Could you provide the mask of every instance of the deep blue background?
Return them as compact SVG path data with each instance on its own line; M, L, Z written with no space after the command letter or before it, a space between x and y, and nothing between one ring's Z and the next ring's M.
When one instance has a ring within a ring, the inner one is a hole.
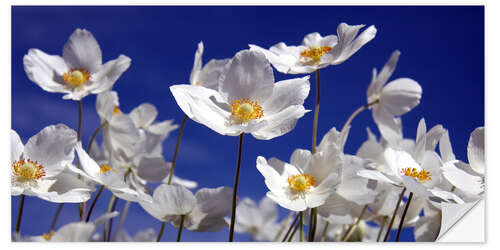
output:
M318 134L319 140L332 127L341 127L351 113L366 102L366 89L370 81L372 67L380 70L395 48L402 52L399 63L391 79L409 77L419 82L423 89L421 104L403 117L404 137L415 138L418 121L424 116L429 128L439 123L449 130L456 158L467 161L466 148L470 134L474 128L484 125L484 8L480 6L362 7L340 6L296 7L185 7L175 6L153 7L58 7L14 6L12 10L12 128L18 132L24 142L47 125L62 123L77 129L77 102L62 99L62 94L47 93L28 79L23 69L22 57L31 48L38 48L49 54L61 54L64 43L76 28L85 28L92 32L102 48L104 62L123 54L132 58L132 65L113 86L119 95L122 111L127 112L144 102L150 102L159 109L159 120L175 119L179 124L184 115L175 102L169 90L169 86L188 82L197 44L201 39L205 44L204 61L231 57L251 43L267 48L281 41L291 45L298 45L306 34L317 31L324 35L335 34L338 23L375 25L378 30L377 36L343 64L326 68L321 71L322 92ZM201 187L233 186L238 137L221 136L202 125L188 120L182 139L176 172L179 176L197 181ZM267 191L262 177L255 167L255 161L258 154L268 158L274 156L287 161L295 148L310 149L313 112L300 119L295 129L286 135L267 141L261 141L247 135L244 140L239 196L260 200ZM57 205L27 196L21 228L22 234L39 235L47 232ZM354 120L346 148L346 153L354 153L366 138L366 126L378 132L369 112L365 111ZM152 226L157 232L161 224L134 203L130 209L123 228L133 233ZM95 109L95 96L88 96L83 101L83 140L85 145L99 122ZM228 228L216 233L194 233L184 230L182 241L227 241ZM77 220L76 205L66 205L57 226ZM164 143L165 158L171 161L177 130ZM306 99L305 108L314 110L315 77L311 75L311 95ZM109 192L99 199L95 216L104 213L110 196ZM12 197L12 231L15 226L19 197ZM168 225L163 240L175 241L176 229ZM412 229L403 231L402 239L413 241ZM300 76L275 73L276 81ZM249 236L236 234L235 241L247 241ZM281 208L279 216L284 217L288 212ZM117 208L121 210L124 202L119 200Z

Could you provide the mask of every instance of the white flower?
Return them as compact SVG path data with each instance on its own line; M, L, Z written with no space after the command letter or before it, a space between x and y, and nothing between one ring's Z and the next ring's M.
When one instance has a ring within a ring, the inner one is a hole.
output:
M34 196L51 202L64 203L70 202L75 203L87 201L90 197L91 193L93 189L87 186L70 173L65 172L67 165L71 164L74 158L74 147L77 140L77 136L75 131L62 124L47 126L37 134L29 139L26 145L24 146L18 134L12 129L10 134L11 140L11 196L23 195Z
M338 167L342 158L339 155L338 148L330 147L328 151L320 151L313 155L308 150L296 149L290 158L290 164L281 161L275 158L271 158L268 162L263 156L258 156L257 161L257 168L264 177L266 185L270 191L266 195L283 207L295 211L302 211L323 205L334 190L340 184L341 178L341 168Z
M386 84L393 72L397 64L399 58L400 52L396 50L378 75L374 67L372 80L367 90L367 103L377 103L371 106L373 118L378 126L381 133L384 138L390 141L400 138L396 132L400 130L401 122L396 116L400 116L408 112L419 104L422 93L422 89L416 81L408 78L399 78Z
M234 227L235 232L251 234L252 238L259 241L273 241L281 226L277 223L278 215L278 208L275 202L265 196L258 205L254 201L249 198L245 198L239 201L236 210L235 229ZM226 222L230 224L230 218L226 218Z
M436 208L428 203L426 203L424 207L424 215L417 220L415 224L414 230L415 240L419 242L431 242L435 241L439 234L440 233L442 216L441 210Z
M193 120L202 124L223 135L237 136L243 133L251 133L255 138L267 140L287 133L295 127L297 120L303 116L308 111L304 109L303 103L309 92L309 77L297 78L274 83L274 78L272 69L262 53L245 50L240 52L226 65L227 69L219 78L218 91L200 86L190 85L173 85L170 89L175 98L177 103L187 116Z
M356 37L360 29L366 25L349 25L345 23L340 23L337 28L338 37L334 35L330 35L323 37L317 32L306 35L301 45L297 46L287 46L285 43L281 42L273 46L268 50L262 48L258 46L250 44L249 47L253 50L263 52L268 60L272 63L275 68L279 71L286 74L300 74L309 73L328 66L340 64L346 60L356 52L364 45L375 37L377 30L373 25L369 27Z
M153 196L153 203L143 202L139 204L150 214L157 219L163 222L170 221L174 226L179 227L181 214L185 216L183 226L187 229L193 231L204 231L213 232L221 230L226 224L224 217L230 212L231 206L232 188L225 187L221 187L213 189L209 188L203 188L198 190L194 196L189 190L182 186L162 184L155 189Z
M99 45L91 33L84 29L76 29L70 37L64 47L62 57L55 55L49 55L38 49L30 49L23 59L25 71L30 79L46 91L51 92L65 93L62 99L80 100L91 93L94 94L100 93L111 88L124 71L130 66L131 60L128 56L121 55L116 59L102 65L102 54Z
M147 228L149 229L142 230L137 232L134 237L132 237L124 230L120 231L120 232L117 237L116 241L119 242L155 242L157 238L157 234L153 228Z
M199 42L197 50L195 54L194 62L192 71L190 75L190 84L195 85L199 85L208 88L212 89L217 90L218 86L218 79L225 69L226 64L231 60L227 59L220 60L212 59L202 68L202 57L204 50L204 46L203 42Z

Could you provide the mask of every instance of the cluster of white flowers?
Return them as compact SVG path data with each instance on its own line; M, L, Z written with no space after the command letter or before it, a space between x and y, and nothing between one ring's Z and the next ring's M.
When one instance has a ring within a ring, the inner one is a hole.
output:
M285 74L308 74L316 71L317 90L319 95L319 70L344 62L375 37L377 30L373 25L360 32L365 26L340 23L336 35L321 36L318 32L306 35L301 45L289 46L282 42L267 49L252 44L248 50L239 51L231 59L211 60L202 66L203 42L198 43L189 84L169 86L173 97L186 116L180 127L171 120L157 122L158 109L149 103L143 103L128 113L121 111L117 92L111 90L114 84L131 63L131 59L124 55L103 64L99 45L91 33L83 29L76 29L65 45L61 56L49 55L38 49L30 49L23 59L27 76L45 91L65 93L64 98L80 102L88 94L97 94L96 111L101 121L86 149L82 147L80 125L78 132L62 124L47 126L24 145L16 132L11 130L11 195L22 196L17 226L13 236L16 241L160 241L166 221L178 229L178 242L183 229L199 232L214 232L230 227L229 241L233 241L233 233L249 234L255 241L387 241L391 229L398 229L397 240L402 227L413 227L416 241L434 241L440 233L443 215L449 212L449 204L460 206L482 199L485 184L484 127L477 128L471 134L468 149L468 163L455 159L447 130L438 124L428 131L424 119L420 121L415 139L405 138L402 133L402 116L420 103L422 88L414 79L401 78L388 82L396 66L401 52L396 50L379 73L374 68L372 80L367 89L367 104L356 110L339 132L334 126L316 146L316 136L319 96L314 109L313 142L312 150L296 149L287 162L274 158L256 157L256 167L269 191L259 204L248 198L237 198L237 192L243 135L248 133L260 140L270 140L292 131L300 118L310 111L303 106L310 91L309 76L275 82L273 68ZM198 187L196 182L174 176L175 163L186 118L204 125L222 135L239 136L238 161L234 187L201 188L194 194L189 190ZM39 236L23 236L20 224L25 196L33 196L55 203L79 203L80 220ZM359 112L370 109L381 136L380 140L368 129L368 138L354 155L343 152L351 122ZM148 213L163 224L158 234L149 227L132 238L121 227L130 202L136 202ZM112 205L118 199L128 201L114 235L96 234L96 228L119 214ZM89 222L94 207L104 188L113 193L108 212ZM174 156L171 163L164 158L162 144L169 134L179 128ZM278 205L291 211L286 218L279 222ZM100 131L103 139L101 145L93 140ZM160 183L153 191L149 183Z

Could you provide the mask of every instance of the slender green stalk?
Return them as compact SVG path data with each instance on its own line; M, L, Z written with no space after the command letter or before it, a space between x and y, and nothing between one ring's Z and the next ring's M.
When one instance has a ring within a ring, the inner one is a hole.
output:
M180 127L179 132L177 136L176 146L175 147L174 154L172 162L168 180L168 184L170 185L174 174L174 169L176 165L176 161L182 135L184 129L188 116L184 116L184 117Z
M237 195L237 191L239 180L241 161L242 148L243 138L244 133L241 133L239 137L238 151L237 166L234 183L232 201L232 212L230 228L229 237L229 242L233 241L234 230L236 211Z
M107 241L109 242L111 240L111 236L113 220L115 218L110 218L109 222L108 233L108 237ZM112 209L111 207L111 212L115 211L118 199L119 198L115 198L115 200L113 202Z
M344 134L348 127L352 121L358 114L367 109L373 105L378 103L381 101L378 99L370 103L364 105L359 108L353 112L344 125L341 131L341 134Z
M293 237L298 229L300 225L300 223L296 223L298 224L294 227L293 231L287 241L290 242L292 242L290 241L294 238Z
M95 131L93 133L89 141L88 146L87 152L90 153L91 147L92 149L93 142L102 128L103 128L109 123L106 121L104 121L101 125L97 127Z
M377 238L377 242L381 241L380 240L380 238L384 229L385 225L386 221L387 223L388 217L389 216L384 216L384 218L381 225L380 226L379 232Z
M277 241L279 238L279 237L284 230L289 221L293 215L293 212L290 212L287 216L285 220L283 220L283 222L281 224L280 230L278 232L275 236L273 240L273 241Z
M62 209L64 205L64 203L59 203L58 207L55 214L51 224L49 232L51 232L55 227L59 216Z
M14 232L18 233L20 232L20 228L22 216L24 204L25 196L23 193L20 198L20 203L18 213L17 221L16 226L16 231Z
M329 225L329 222L326 222L323 230L322 237L321 235L320 241L322 242L326 241L326 236Z
M90 207L85 221L88 222L90 218L92 212L96 204L97 199L98 199L102 192L104 188L104 187L105 186L101 185L97 193L92 202Z
M185 215L183 215L185 214L181 215L181 218L179 227L176 241L179 242L180 242L182 230L183 230L183 227Z
M300 222L299 226L300 224L300 242L303 242L303 212L300 212L300 220L299 224Z
M320 103L320 71L318 68L316 71L316 99L314 116L313 125L312 144L312 153L314 154L316 151L317 130L318 122L319 111Z
M353 232L355 228L359 223L362 218L368 207L368 205L365 205L362 210L359 216L355 222L356 223L351 224L344 235L342 239L342 241L347 241Z
M395 208L394 212L392 216L387 230L384 238L384 242L386 242L388 240L395 218L397 214L398 209L402 200L404 196L404 194L406 190L404 187L401 193Z
M130 201L126 201L126 202L122 211L122 212L119 223L116 229L114 235L113 233L112 241L115 241L117 236L119 233L124 222L126 216L128 212L129 207L131 203Z
M160 230L158 234L157 239L157 240L155 241L160 242L163 234L166 222L162 222Z
M113 194L108 204L107 213L110 213L112 209L114 201L115 201L116 198ZM103 234L103 241L106 241L107 237L107 221L108 220L104 221Z
M309 230L308 241L313 243L315 234L316 229L317 217L317 208L311 208L311 214L309 224Z
M82 100L78 100L78 120L77 137L77 141L81 141L81 137L82 131L81 133L82 121ZM83 203L79 203L78 206L78 210L79 216L81 221L83 221L84 217ZM80 161L78 158L77 167L80 168ZM80 179L80 176L77 177Z
M292 223L287 231L287 232L284 237L282 241L283 242L284 242L288 239L287 238L294 227L298 220L298 215L297 213Z
M406 205L401 218L397 233L396 240L394 241L399 242L400 237L400 233L401 233L403 227L404 221L406 215L411 202L413 196L413 192L410 192L410 194L406 203Z

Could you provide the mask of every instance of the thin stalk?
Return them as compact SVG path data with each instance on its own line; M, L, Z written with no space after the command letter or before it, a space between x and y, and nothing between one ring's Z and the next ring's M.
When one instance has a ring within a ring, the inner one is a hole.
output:
M300 222L299 226L300 224L300 242L303 242L303 212L300 212L300 220L299 224Z
M322 242L326 241L326 238L327 230L329 226L329 222L326 222L324 227L322 235L320 239L321 243Z
M344 125L341 131L341 134L344 134L348 127L352 121L358 114L367 109L373 105L378 103L381 101L378 99L370 103L364 105L360 107L356 110L353 112Z
M157 240L155 241L160 242L161 239L163 234L166 222L162 222L160 230L158 234L157 239Z
M362 218L368 207L368 205L365 205L362 210L359 216L355 222L356 223L351 224L344 235L342 239L342 241L346 241L350 237L353 232L355 228L359 223Z
M55 227L59 216L62 209L64 205L64 203L59 203L58 207L55 214L51 224L50 227L50 228L49 232L53 231Z
M119 223L116 229L114 235L113 233L112 241L115 241L117 236L119 233L123 224L129 208L131 203L130 201L127 201L124 206L120 219Z
M317 217L317 208L311 208L311 214L309 224L310 229L309 230L308 241L313 243L315 234L316 229Z
M386 221L387 223L388 217L389 216L384 216L384 218L381 225L380 226L379 232L377 238L377 242L379 242L381 236L385 226Z
M287 238L294 227L298 220L298 215L297 213L292 223L287 231L287 232L284 237L282 241L283 242L284 242L288 239Z
M108 204L107 213L110 213L113 206L114 201L116 198L113 194ZM104 221L103 232L103 241L106 241L107 237L107 221L108 220Z
M172 178L174 174L174 170L176 163L177 156L180 143L183 131L188 117L189 116L185 115L181 124L178 135L177 136L176 146L175 147L174 154L169 175L168 182L169 186L171 184Z
M237 166L234 183L232 201L232 212L230 228L229 237L229 242L232 242L233 240L234 229L236 212L237 186L238 188L240 170L242 149L243 137L244 133L241 133L239 137L238 151Z
M410 192L410 194L406 203L406 205L401 218L397 233L395 242L399 242L400 237L400 233L401 233L403 227L404 221L406 215L411 202L413 196L413 192Z
M109 223L108 233L108 237L107 241L109 242L111 240L111 236L113 220L115 218L110 218ZM111 212L115 211L115 210L117 203L118 199L115 199L113 202L112 209L111 207Z
M80 100L78 100L78 120L77 137L77 141L81 141L81 137L82 131L81 133L82 121L82 101ZM81 221L83 221L84 217L83 203L79 203L78 206L78 210L79 216ZM78 160L77 165L78 168L80 168L80 160ZM77 177L80 179L80 176Z
M23 193L20 198L20 203L18 213L17 221L16 226L16 231L14 232L19 233L20 231L20 227L21 223L22 215L24 204L25 195Z
M274 238L273 241L277 241L279 238L279 237L284 230L289 221L293 215L293 212L290 212L286 218L281 224L280 230L278 232Z
M395 208L394 212L392 216L387 230L384 238L384 242L386 242L388 240L395 218L397 214L398 209L402 200L404 196L404 194L406 190L404 187L401 193Z
M97 199L98 199L102 192L104 188L104 187L105 186L101 185L97 193L92 202L90 207L85 221L88 222L90 218L92 212L96 204Z
M184 222L185 215L183 215L185 214L181 215L181 219L179 227L176 241L179 242L180 242L181 236L182 231Z
M290 242L292 242L290 241L294 238L293 237L298 229L300 225L298 222L297 224L294 228L294 229L291 234L287 241Z
M104 121L101 125L97 127L95 131L93 133L89 141L87 149L87 151L89 154L92 147L93 143L93 142L102 128L106 126L109 123L106 121Z
M312 153L314 154L316 151L317 130L318 125L318 121L320 102L320 71L318 68L316 71L316 99L313 124L312 144Z

